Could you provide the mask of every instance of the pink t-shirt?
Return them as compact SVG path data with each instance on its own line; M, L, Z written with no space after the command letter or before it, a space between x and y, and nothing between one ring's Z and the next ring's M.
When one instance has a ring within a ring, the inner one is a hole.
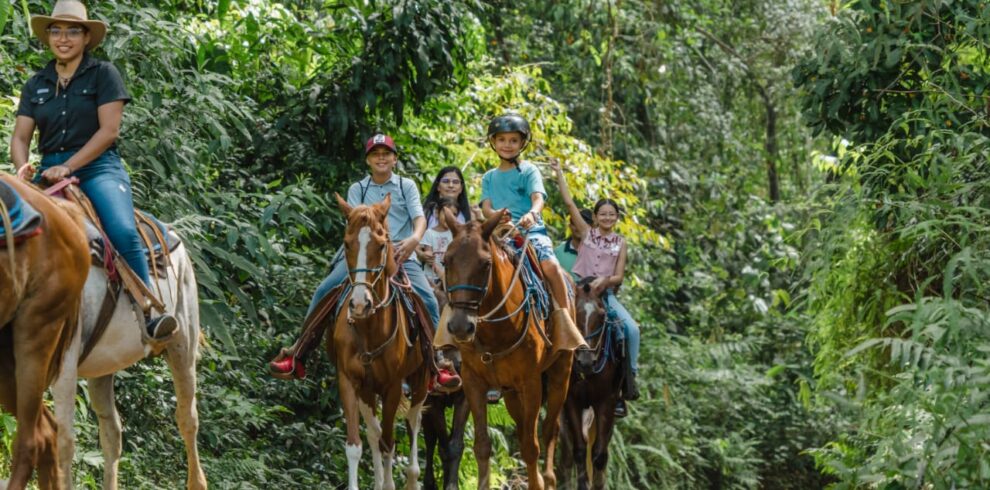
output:
M624 241L623 237L613 232L603 236L598 228L591 228L581 244L572 272L581 277L607 277L614 274Z

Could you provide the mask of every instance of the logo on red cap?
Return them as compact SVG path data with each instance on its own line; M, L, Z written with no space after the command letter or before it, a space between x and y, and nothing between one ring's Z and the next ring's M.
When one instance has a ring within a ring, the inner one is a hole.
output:
M380 133L374 135L366 141L366 156L373 149L378 146L384 146L394 153L398 153L393 139L390 136Z

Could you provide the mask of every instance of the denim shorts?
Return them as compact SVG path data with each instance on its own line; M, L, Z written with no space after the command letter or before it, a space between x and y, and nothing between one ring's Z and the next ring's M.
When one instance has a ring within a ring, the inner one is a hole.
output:
M530 243L533 247L540 262L551 260L557 264L556 256L553 250L553 245L551 239L545 234L537 232L538 233L529 233L528 238Z

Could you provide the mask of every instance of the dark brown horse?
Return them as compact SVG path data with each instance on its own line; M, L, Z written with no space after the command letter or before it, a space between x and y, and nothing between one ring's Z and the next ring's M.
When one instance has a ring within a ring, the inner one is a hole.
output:
M428 399L423 418L423 430L426 447L426 472L424 478L424 486L426 490L437 490L437 485L434 468L434 453L438 448L442 466L443 490L457 490L459 486L459 468L464 448L464 432L469 412L467 402L462 389L448 394L435 392ZM461 363L459 351L451 349L445 356L451 361L452 367L459 372ZM446 412L450 408L454 408L452 422L448 431Z
M577 324L585 338L591 345L591 349L577 352L571 376L571 383L564 411L564 422L562 450L562 482L569 481L575 468L577 472L577 489L588 490L590 478L594 489L605 489L608 457L608 445L612 437L615 423L614 408L618 400L622 376L620 353L616 343L616 329L622 325L613 325L607 318L603 296L594 294L589 284L596 278L590 277L581 280L578 284L576 298ZM588 444L592 444L590 458L593 470L588 469ZM590 410L592 415L590 428L586 426L586 417Z
M349 472L349 489L358 490L358 465L362 451L359 430L359 413L365 420L368 441L372 451L376 489L393 489L394 435L395 416L402 396L402 383L404 379L410 384L412 405L406 414L411 430L411 452L406 484L407 489L418 488L419 467L416 447L422 407L427 395L430 372L420 349L411 338L408 329L410 319L396 297L396 285L391 284L397 270L388 230L387 217L391 201L390 196L377 205L351 207L338 195L336 200L348 219L344 240L350 290L345 298L346 306L337 317L332 338L328 340L328 350L337 367L340 397L347 428L346 452ZM379 397L382 401L381 424L376 416ZM419 335L418 342L430 342L424 335Z
M57 427L53 416L43 404L43 394L58 372L64 352L76 329L81 296L90 267L89 251L79 212L72 204L55 202L36 189L13 177L0 175L0 181L43 216L40 234L19 242L10 233L0 238L4 244L0 249L0 407L16 416L18 428L13 447L12 473L6 489L21 490L26 487L34 469L38 467L38 484L41 489L62 488L57 462ZM0 209L7 233L11 231L6 209Z
M491 444L488 432L486 392L493 387L503 391L507 409L515 422L522 455L527 467L529 490L540 490L557 487L553 461L559 429L559 418L569 385L573 350L552 350L543 320L527 302L528 292L519 277L514 259L492 235L506 211L498 212L484 223L458 224L449 210L445 210L445 221L453 232L453 239L444 256L446 281L451 310L447 326L461 352L463 387L475 425L475 450L479 472L479 488L489 489ZM546 450L545 471L539 471L540 442L538 436L539 413L544 400L544 380L549 388L546 395L547 406L542 435ZM557 310L555 314L569 315L573 322L573 310Z

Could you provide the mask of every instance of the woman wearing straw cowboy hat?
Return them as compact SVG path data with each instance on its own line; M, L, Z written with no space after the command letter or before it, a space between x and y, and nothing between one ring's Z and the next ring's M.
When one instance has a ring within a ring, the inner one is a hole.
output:
M116 147L124 106L130 99L117 69L111 63L94 58L88 53L103 41L107 31L106 22L88 19L86 7L78 0L58 0L50 16L36 15L31 18L32 31L52 52L54 59L31 77L23 87L10 148L11 156L19 177L29 180L36 177L36 170L28 161L31 139L37 127L39 134L38 150L42 153L40 178L53 183L70 176L78 177L81 189L91 201L111 243L146 285L151 285L149 270L135 222L130 179L123 166ZM168 336L178 325L170 314L146 320L148 334L158 338Z

